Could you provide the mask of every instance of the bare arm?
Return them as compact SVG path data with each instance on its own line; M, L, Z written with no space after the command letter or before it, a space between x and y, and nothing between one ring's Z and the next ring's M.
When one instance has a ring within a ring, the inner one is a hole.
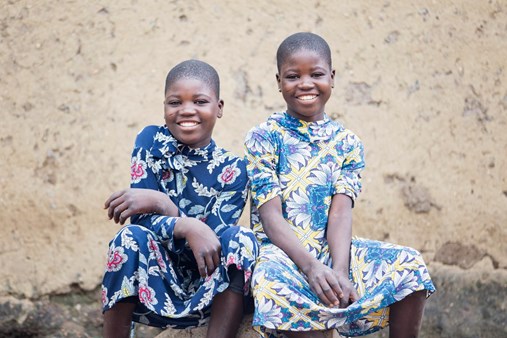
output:
M123 225L127 219L136 214L154 213L166 216L178 217L178 209L166 194L156 190L137 188L131 188L115 192L107 199L103 207L108 210L108 215L109 219L114 219L115 222Z
M328 217L327 238L330 249L333 265L333 269L336 273L337 278L340 285L341 293L339 294L340 302L340 307L345 307L359 298L349 279L349 271L350 249L352 233L352 200L347 195L341 194L337 194L333 196Z
M259 210L260 215L265 233L273 243L284 251L305 274L311 265L315 263L316 259L301 246L297 237L291 229L290 226L284 218L282 214L282 210L280 198L274 198L261 206Z
M105 201L104 206L108 213L109 218L123 225L129 217L134 223L145 227L153 231L161 241L165 241L167 250L177 253L185 249L185 239L191 248L197 262L201 276L210 275L216 268L219 262L219 256L221 249L220 242L212 229L202 222L194 218L181 217L178 208L164 192L160 191L159 178L162 174L162 166L148 166L147 162L151 155L147 150L152 148L156 133L161 132L160 127L154 126L147 126L137 136L131 159L131 188L115 192Z
M259 209L260 215L265 233L273 243L285 252L308 278L310 286L320 299L329 306L339 306L339 301L336 295L341 290L337 289L339 284L333 270L321 263L315 258L300 244L299 240L283 216L280 198L276 197L263 204Z
M125 190L114 192L105 203L105 207L108 211L108 216L117 223L124 224L127 219L132 216L137 214L154 213L166 216L178 217L178 210L176 206L167 195L159 191L149 189L131 188ZM210 274L215 270L219 263L221 248L220 242L212 229L204 223L194 218L182 217L177 220L174 227L174 239L186 239L193 253L197 263L200 275L203 277Z
M349 272L349 260L352 231L352 201L348 196L341 194L337 194L333 196L328 216L327 239L330 247L331 255L333 262L333 270L340 274L348 276Z
M195 218L187 217L183 217L178 219L174 227L174 236L177 240L185 238L194 255L201 277L210 276L218 266L220 262L221 248L221 244L216 234L209 226Z

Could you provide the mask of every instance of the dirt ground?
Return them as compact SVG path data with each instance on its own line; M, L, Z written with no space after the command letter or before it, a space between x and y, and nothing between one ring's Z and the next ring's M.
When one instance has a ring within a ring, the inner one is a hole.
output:
M425 336L506 337L507 281L507 1L300 1L151 1L0 1L0 221L0 336L73 336L92 337L100 331L101 320L98 294L108 242L119 228L108 220L102 206L109 193L129 185L130 150L136 133L147 124L161 124L164 79L168 70L183 59L198 58L213 64L220 74L225 111L214 132L217 143L241 155L245 133L273 112L285 109L275 83L275 50L284 37L298 31L311 31L323 36L331 46L337 76L335 88L326 112L359 135L365 144L367 168L363 176L364 190L354 209L354 235L409 245L422 251L439 290L427 303ZM241 223L248 225L246 212Z

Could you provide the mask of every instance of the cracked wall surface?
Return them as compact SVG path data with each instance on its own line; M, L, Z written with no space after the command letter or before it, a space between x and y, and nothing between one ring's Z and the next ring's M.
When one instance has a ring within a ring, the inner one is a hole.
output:
M506 285L507 253L507 42L507 5L506 1L404 2L380 1L257 1L253 2L221 1L121 2L109 1L69 2L47 1L4 1L0 13L0 205L0 298L19 301L21 312L33 311L34 303L47 297L96 290L101 280L107 244L119 227L108 221L102 205L111 192L129 185L130 152L135 135L146 124L161 124L164 79L168 70L183 59L198 58L215 65L221 77L225 111L214 132L217 143L241 155L245 133L273 112L285 109L275 83L275 51L282 39L296 31L311 31L321 35L329 42L336 71L335 88L326 112L356 133L364 141L367 166L363 176L363 190L354 209L354 235L409 245L421 251L431 269L455 268L469 280L483 281L485 269ZM247 225L247 215L242 216L242 224Z

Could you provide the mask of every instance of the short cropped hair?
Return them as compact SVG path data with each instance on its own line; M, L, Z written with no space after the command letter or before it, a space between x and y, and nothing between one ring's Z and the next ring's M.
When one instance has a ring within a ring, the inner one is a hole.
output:
M215 93L218 99L220 96L220 82L218 73L212 66L205 62L199 60L191 59L182 62L173 67L169 72L166 77L164 95L169 90L170 85L179 80L185 78L197 79L202 81L208 85Z
M278 48L276 56L277 60L277 68L280 72L280 67L290 55L301 50L308 50L316 53L323 58L328 63L330 68L332 68L331 53L328 43L320 36L309 32L300 32L289 36L284 40L282 42Z

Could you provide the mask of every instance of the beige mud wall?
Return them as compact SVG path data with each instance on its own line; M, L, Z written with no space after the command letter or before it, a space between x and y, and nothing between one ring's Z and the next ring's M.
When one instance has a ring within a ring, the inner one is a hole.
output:
M0 298L12 302L36 301L49 295L69 293L73 290L94 290L100 284L108 241L120 227L108 221L102 204L111 192L129 185L130 150L136 133L146 124L162 124L164 78L170 67L187 58L198 58L215 65L221 76L225 113L214 131L217 143L241 155L245 132L285 106L275 84L275 50L284 37L298 31L311 31L322 35L330 44L337 76L333 96L327 106L327 113L357 133L365 143L367 168L364 174L364 190L355 207L354 234L411 246L422 252L437 282L454 275L459 280L485 284L494 279L505 293L507 261L507 31L507 1L170 1L3 1L0 12L0 263ZM448 311L439 303L430 311ZM439 295L447 294L444 285Z

